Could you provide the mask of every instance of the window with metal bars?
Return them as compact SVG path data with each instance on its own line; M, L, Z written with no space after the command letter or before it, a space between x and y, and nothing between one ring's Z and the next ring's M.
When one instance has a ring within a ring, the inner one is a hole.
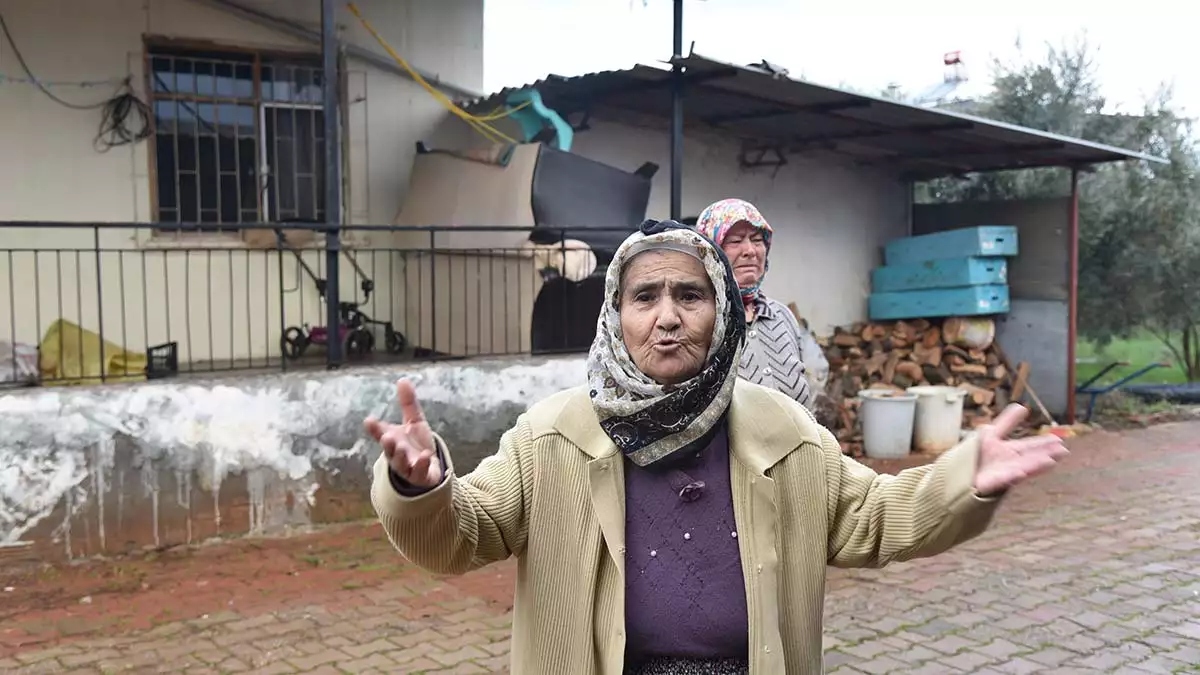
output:
M155 120L154 173L157 219L167 229L173 223L206 231L234 230L230 225L259 222L318 221L324 219L324 118L322 102L322 72L319 59L252 52L213 52L152 45L149 49L149 84Z

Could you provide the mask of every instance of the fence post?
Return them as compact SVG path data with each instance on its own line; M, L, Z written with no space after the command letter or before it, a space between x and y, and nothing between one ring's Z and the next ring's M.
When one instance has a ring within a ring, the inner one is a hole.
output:
M571 328L568 318L567 288L569 287L569 283L563 283L561 295L559 324L561 328L559 349L564 351L568 348ZM568 272L566 241L569 232L565 228L560 231L560 267L562 282L568 282Z
M99 363L101 384L107 379L105 368L106 364L102 284L100 227L94 224L94 246L96 270L96 297L98 317L98 326L100 361ZM84 372L81 363L81 374ZM147 368L152 364L147 363ZM81 271L77 269L77 275Z
M283 342L287 334L286 303L284 263L283 253L285 244L285 233L281 230L276 230L276 257L278 273L279 315L280 345L280 367L282 371L286 371L288 367L288 359L287 350ZM269 271L269 251L264 253L264 268ZM269 295L266 305L269 311Z
M324 173L325 184L326 260L327 354L327 368L337 368L343 361L339 303L341 214L341 153L339 117L339 42L337 20L337 8L340 3L335 0L322 0L322 29L323 101L325 160Z
M430 312L431 322L431 349L436 356L438 352L438 310L437 279L437 260L436 233L432 228L429 232L429 247L431 290ZM452 327L453 323L452 317L450 321Z

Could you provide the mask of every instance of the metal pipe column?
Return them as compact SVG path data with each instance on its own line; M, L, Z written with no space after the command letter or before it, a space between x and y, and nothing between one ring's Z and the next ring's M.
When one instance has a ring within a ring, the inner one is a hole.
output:
M1078 287L1079 265L1079 169L1072 167L1071 172L1071 180L1068 222L1069 253L1068 264L1069 281L1067 367L1067 397L1066 424L1074 424L1076 420L1076 388L1077 384L1076 359L1078 332Z
M671 155L670 178L670 218L678 221L681 217L682 168L683 160L683 88L682 67L679 62L682 57L683 39L683 0L674 0L673 17L673 49L671 90L672 94L672 112L670 134L670 151Z
M326 259L327 367L337 368L343 360L339 307L341 199L341 152L339 116L340 81L339 72L339 44L336 0L321 0L322 20L321 42L323 68L324 164L324 205L326 229Z

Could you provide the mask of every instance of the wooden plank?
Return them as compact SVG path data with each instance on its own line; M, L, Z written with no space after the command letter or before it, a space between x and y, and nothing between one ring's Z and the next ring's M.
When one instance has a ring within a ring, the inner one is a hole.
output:
M1027 381L1030 371L1030 363L1022 361L1017 367L1017 371L1012 388L1012 395L1011 400L1019 402L1024 394L1027 385Z

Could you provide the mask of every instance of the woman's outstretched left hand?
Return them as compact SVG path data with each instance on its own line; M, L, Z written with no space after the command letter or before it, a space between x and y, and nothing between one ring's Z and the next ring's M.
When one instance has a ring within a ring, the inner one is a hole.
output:
M1013 403L1006 407L991 425L979 429L980 451L974 482L976 493L985 496L995 494L1013 486L1032 476L1046 472L1055 466L1058 459L1069 453L1059 436L1049 434L1017 439L1007 438L1028 415L1028 409L1019 404Z

